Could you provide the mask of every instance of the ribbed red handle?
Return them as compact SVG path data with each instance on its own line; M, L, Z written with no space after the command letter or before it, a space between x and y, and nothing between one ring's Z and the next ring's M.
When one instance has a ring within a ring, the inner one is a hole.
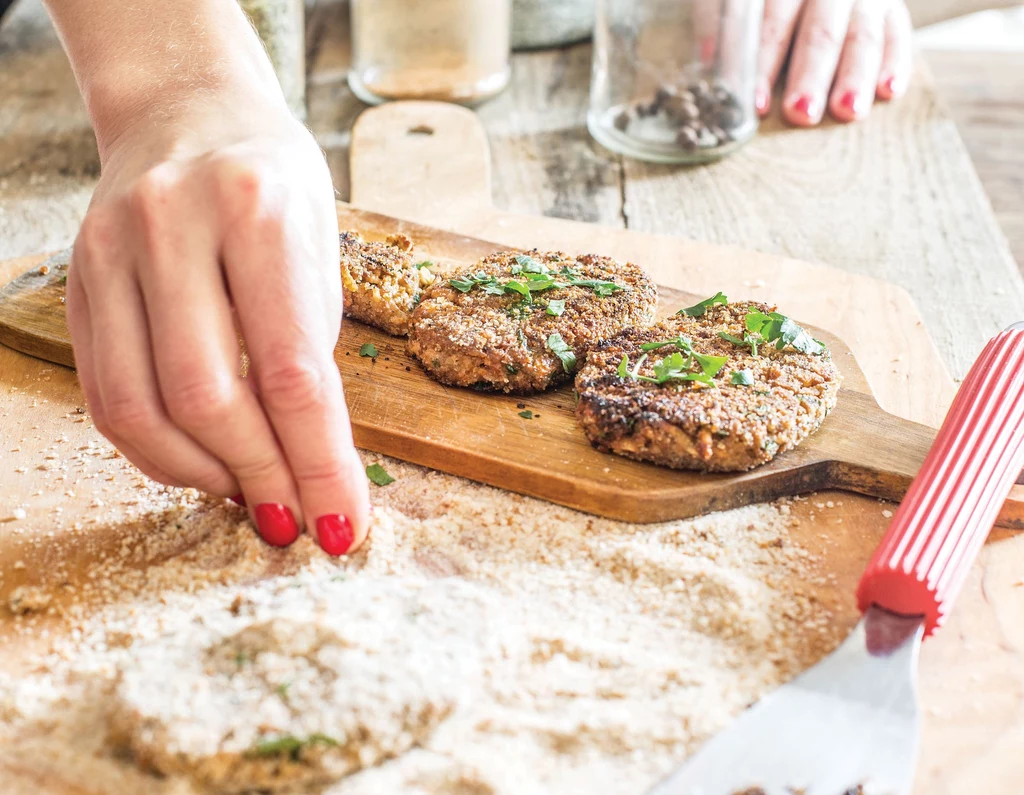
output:
M1024 466L1024 324L1017 324L990 341L962 384L933 445L860 580L857 595L861 612L875 604L899 615L926 615L926 635L942 624L990 530L1007 495Z

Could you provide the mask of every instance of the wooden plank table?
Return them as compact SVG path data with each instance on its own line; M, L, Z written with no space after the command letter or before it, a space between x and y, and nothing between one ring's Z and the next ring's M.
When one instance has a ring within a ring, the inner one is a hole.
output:
M622 159L592 143L583 127L590 49L582 47L517 55L510 91L480 110L491 140L495 201L500 207L743 246L832 265L897 282L913 294L951 372L961 375L985 339L1024 308L1024 286L954 125L939 104L925 66L906 100L880 110L865 124L793 132L772 121L757 140L736 156L712 166L688 169L651 166ZM989 544L966 592L961 611L924 651L922 681L926 705L925 746L919 793L1015 793L1024 768L1024 669L1018 652L1024 641L1024 597L1008 598L1024 580L1024 535ZM0 31L0 259L60 248L72 240L98 173L94 142L68 66L37 0L20 0ZM5 509L21 506L88 524L92 499L114 500L126 478L119 476L110 493L65 495L41 489L42 473L28 471L14 479L5 471L33 466L43 453L94 439L94 432L73 413L81 397L70 373L2 351L0 382L6 390L0 412L3 439L26 439L19 450L4 449L2 481L19 485L3 497ZM344 4L316 0L308 14L310 123L326 149L341 197L348 197L347 149L351 124L362 108L346 88L347 14ZM37 549L39 565L58 565L44 546ZM836 572L842 587L853 586L855 570ZM961 619L968 615L986 615L984 628ZM999 593L998 610L978 610ZM937 423L937 414L917 418Z

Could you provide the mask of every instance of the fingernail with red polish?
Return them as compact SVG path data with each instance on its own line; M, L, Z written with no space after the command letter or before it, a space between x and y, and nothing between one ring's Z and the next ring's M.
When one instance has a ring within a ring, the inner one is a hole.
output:
M759 115L763 115L767 113L770 107L771 94L767 87L763 86L759 86L755 92L755 107Z
M243 507L247 504L243 494L240 493L236 495L229 498L235 504Z
M816 120L820 118L821 111L817 102L808 95L801 95L793 102L792 109L811 120Z
M319 518L316 523L318 539L321 547L330 555L337 556L346 554L352 546L354 539L354 531L351 523L347 517L340 515L326 515Z
M700 49L700 56L702 61L707 62L711 60L714 56L717 42L715 36L706 36L701 40Z
M854 118L858 118L864 114L866 110L866 104L863 96L851 90L843 94L839 101L839 105L845 110Z
M297 538L299 534L299 527L290 509L282 504L265 503L256 506L253 512L255 517L258 531L265 542L273 546L282 547L292 544Z
M890 98L896 96L898 89L899 91L900 86L895 76L891 76L883 82Z

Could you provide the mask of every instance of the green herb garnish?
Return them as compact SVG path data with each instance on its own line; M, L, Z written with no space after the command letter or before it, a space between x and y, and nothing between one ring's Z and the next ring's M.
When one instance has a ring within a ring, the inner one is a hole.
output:
M576 366L577 362L576 355L563 339L559 333L555 332L548 337L547 342L547 348L559 358L562 364L564 372L571 373Z
M553 299L547 302L546 313L553 316L560 316L564 313L565 305L565 299Z
M533 419L533 414L531 410L527 409L519 412L517 415L524 419L529 420Z
M457 278L449 279L449 285L463 293L467 293L475 286L496 284L497 281L495 277L482 271L468 275L462 279Z
M754 382L753 372L748 369L737 371L732 371L730 381L732 385L746 386L751 386Z
M758 354L758 345L763 342L759 335L752 336L745 331L742 339L725 332L719 332L718 336L723 339L741 347L750 345L752 355L756 357Z
M332 738L315 732L305 739L301 739L291 735L286 735L270 740L260 742L248 751L247 756L254 757L267 757L283 755L288 755L294 760L298 759L303 746L319 744L336 747L340 744Z
M681 310L676 314L684 314L691 317L698 317L702 316L706 313L707 309L716 304L728 305L728 298L720 291L713 296L700 302L693 306Z
M378 355L378 349L373 343L364 343L359 350L359 355L362 357L367 357L375 359Z
M382 487L394 482L395 478L390 475L381 465L375 463L366 467L366 474L369 480L378 486Z
M758 335L766 344L775 343L777 350L782 350L788 345L805 354L819 355L825 352L825 346L813 338L810 334L788 317L777 312L772 312L766 315L758 310L751 310L745 317L745 326L750 333Z
M434 262L429 260L425 260L414 264L417 269L421 269L425 267L429 268L434 266Z
M641 345L641 350L646 351L653 351L671 345L678 347L683 352L688 354L692 352L692 342L687 338L681 336L669 340L645 343Z
M633 369L629 368L628 356L624 355L618 367L617 373L620 377L643 381L660 385L672 381L697 382L714 387L714 378L727 361L727 357L708 356L692 353L686 356L679 352L675 352L653 365L654 377L639 375L639 370L647 357L647 353L639 359ZM694 366L700 367L699 373L693 370Z

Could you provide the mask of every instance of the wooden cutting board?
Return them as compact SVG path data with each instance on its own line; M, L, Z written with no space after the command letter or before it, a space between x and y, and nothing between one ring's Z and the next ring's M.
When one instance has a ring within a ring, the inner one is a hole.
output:
M344 323L335 354L343 379L357 446L606 517L641 523L676 519L826 488L842 488L889 500L899 500L919 468L935 434L931 429L884 412L873 398L866 379L849 348L832 334L815 328L815 334L828 344L844 378L838 405L818 432L795 450L781 454L769 464L746 473L714 475L674 471L595 451L574 422L572 386L529 397L488 394L444 386L429 378L399 339L354 321ZM0 341L51 361L72 364L71 341L65 324L63 299L66 270L62 257L32 269L0 291ZM417 245L416 258L433 260L440 270L468 265L502 246L347 207L339 209L342 224L373 240L398 232L409 235ZM659 291L659 316L665 316L704 297L662 286ZM1006 502L998 523L1024 530L1024 501L1014 498ZM373 343L379 352L375 360L358 355L364 343ZM530 420L519 414L529 408Z

